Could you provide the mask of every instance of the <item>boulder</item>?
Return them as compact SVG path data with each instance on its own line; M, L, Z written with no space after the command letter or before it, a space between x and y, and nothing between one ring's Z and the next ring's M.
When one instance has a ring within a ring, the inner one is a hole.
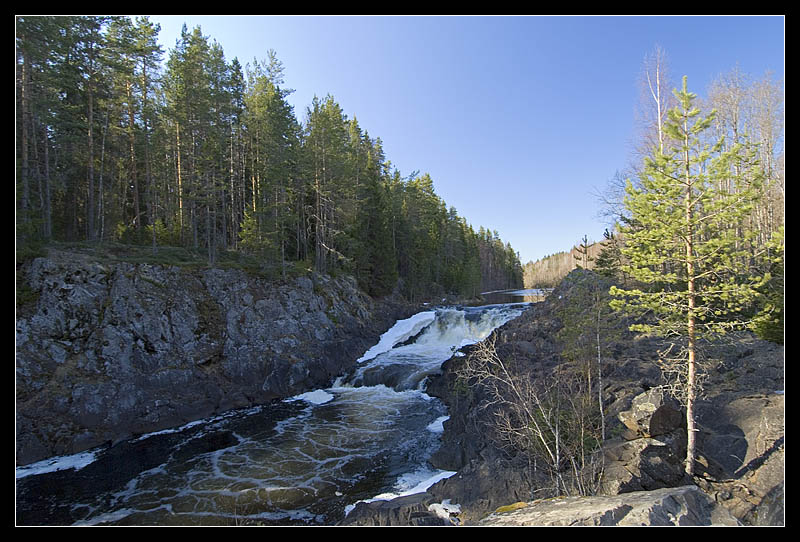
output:
M610 442L603 449L605 463L602 478L600 492L611 495L644 490L650 490L691 483L684 470L685 448L685 435L676 434L666 438L640 438L635 440Z
M493 513L479 522L481 526L704 526L712 525L725 526L739 525L738 521L723 507L719 506L696 486L688 486L627 493L613 496L571 497L550 499L511 506L509 511Z
M339 524L343 526L443 526L452 524L448 517L443 517L436 504L435 498L431 494L424 492L387 500L380 500L369 502L360 502L354 508Z
M732 400L726 404L707 402L701 404L698 414L700 431L697 445L701 455L698 462L699 483L705 490L743 522L752 525L784 525L785 445L785 395L773 393L746 395Z
M629 409L621 411L617 416L622 425L622 438L610 439L603 447L604 467L600 493L611 495L634 491L658 489L692 483L685 474L684 463L686 451L686 441L685 418L678 403L656 387L633 397Z
M653 388L633 398L630 409L621 413L617 416L627 429L625 436L629 441L635 438L650 438L668 434L685 427L685 415L677 401L672 398L659 388Z

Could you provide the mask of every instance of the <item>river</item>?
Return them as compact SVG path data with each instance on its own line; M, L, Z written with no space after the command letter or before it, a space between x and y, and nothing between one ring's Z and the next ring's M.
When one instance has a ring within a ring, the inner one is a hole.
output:
M333 525L359 501L418 492L454 473L432 469L427 460L440 444L440 436L447 413L443 403L425 393L425 380L459 349L486 338L492 330L521 314L528 305L524 303L506 303L476 307L437 307L397 322L359 361L353 374L343 375L330 387L258 407L240 410L73 456L56 458L17 469L17 525Z

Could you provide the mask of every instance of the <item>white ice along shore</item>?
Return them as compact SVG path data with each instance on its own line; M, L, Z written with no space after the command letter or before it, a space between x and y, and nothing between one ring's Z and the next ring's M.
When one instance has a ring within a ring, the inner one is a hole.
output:
M54 457L34 463L16 468L15 475L16 480L32 475L37 475L55 471L71 469L79 470L94 462L100 450L91 450L82 453L66 456L62 456Z
M381 354L390 350L396 345L405 341L416 335L423 329L434 321L436 317L436 311L425 311L416 314L406 319L397 321L394 326L382 335L378 343L357 360L358 364L370 360Z

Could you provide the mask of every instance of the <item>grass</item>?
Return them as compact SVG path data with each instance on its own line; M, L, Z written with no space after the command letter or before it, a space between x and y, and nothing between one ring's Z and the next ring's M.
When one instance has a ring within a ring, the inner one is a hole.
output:
M528 503L519 501L521 502L518 502L503 506L500 507L495 510L495 513L499 514L511 512L528 506Z
M148 245L133 245L109 241L93 242L51 242L34 250L27 247L17 247L17 262L21 263L39 256L43 256L52 251L60 251L80 255L99 263L117 263L146 264L177 267L188 270L210 269L207 251L171 246L158 246L154 249ZM266 261L262 258L236 251L220 250L216 256L216 260L213 267L221 269L237 269L254 276L279 281L283 275L280 264ZM283 266L288 280L309 274L307 262L286 262Z

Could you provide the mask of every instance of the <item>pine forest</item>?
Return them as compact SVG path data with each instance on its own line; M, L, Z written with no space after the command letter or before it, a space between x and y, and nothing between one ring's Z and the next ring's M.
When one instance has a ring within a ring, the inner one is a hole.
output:
M44 243L86 243L148 248L154 257L175 246L214 266L233 261L255 263L258 272L278 280L298 271L353 274L367 293L378 296L399 291L412 300L449 293L470 297L484 291L522 286L522 269L518 255L495 231L482 227L476 230L437 195L430 175L398 172L382 149L382 142L341 109L332 95L315 98L300 118L286 99L293 91L284 86L283 66L274 51L243 66L237 58L228 61L221 46L198 28L184 28L173 49L165 51L156 43L160 28L146 17L17 17L16 129L18 250L30 250Z

